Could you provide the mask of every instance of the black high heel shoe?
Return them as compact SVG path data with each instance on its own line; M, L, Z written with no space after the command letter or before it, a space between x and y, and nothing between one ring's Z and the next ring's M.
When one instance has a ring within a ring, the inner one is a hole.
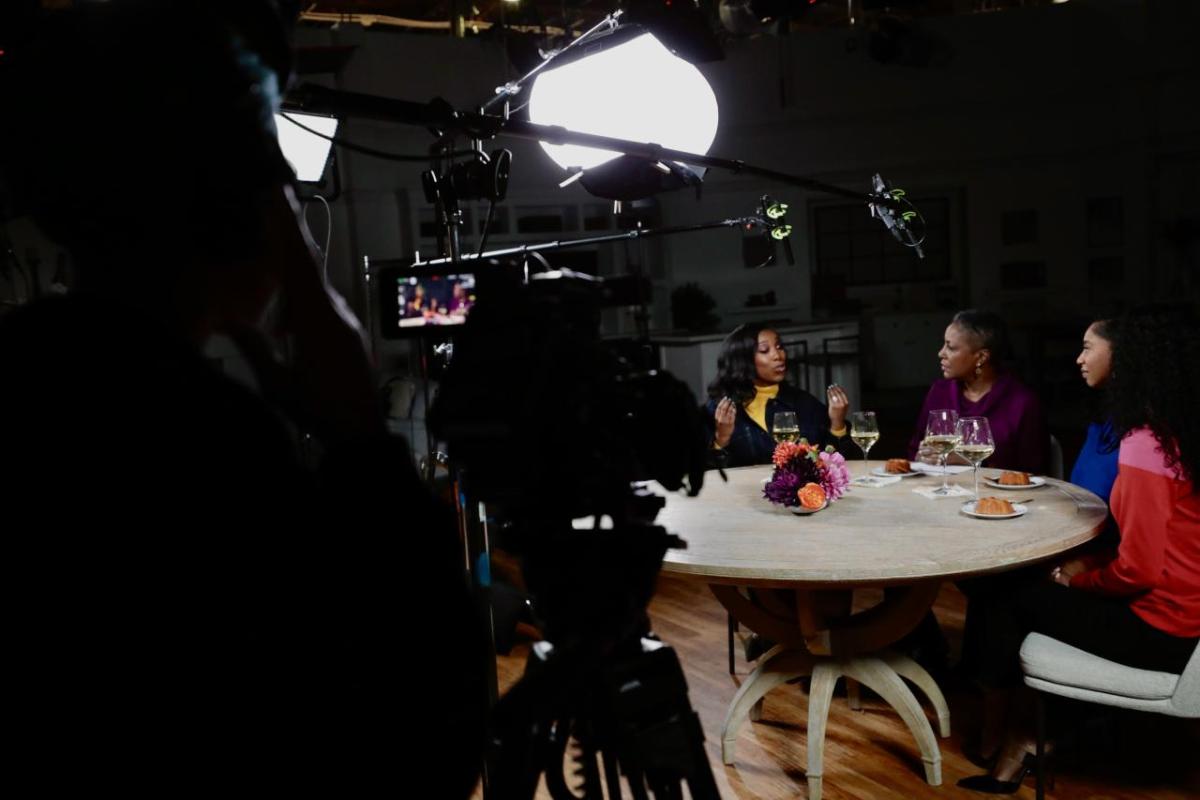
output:
M1026 753L1023 758L1019 769L1012 780L1006 781L997 780L991 773L963 778L956 782L958 786L974 791L992 794L1012 794L1018 790L1029 773L1036 766L1036 759L1033 753Z

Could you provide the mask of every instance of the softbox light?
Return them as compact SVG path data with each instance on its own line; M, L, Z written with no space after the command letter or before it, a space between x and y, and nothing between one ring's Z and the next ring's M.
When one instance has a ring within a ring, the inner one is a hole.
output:
M718 120L718 103L710 85L696 67L671 53L652 33L618 30L617 35L597 48L586 47L583 56L541 71L530 90L529 121L575 131L661 145L667 148L705 154L714 142ZM541 143L548 155L564 169L592 169L619 157L617 152L579 146Z
M329 139L314 134L285 118L289 117L304 126L326 137L335 137L339 121L336 117L289 111L274 115L280 148L285 158L295 171L299 182L317 183L322 181L329 159L332 143Z

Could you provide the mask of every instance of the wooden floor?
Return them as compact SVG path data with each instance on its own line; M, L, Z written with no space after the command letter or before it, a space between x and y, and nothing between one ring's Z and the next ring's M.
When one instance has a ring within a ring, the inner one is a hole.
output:
M650 609L656 633L679 653L688 681L691 700L703 723L708 757L722 797L746 799L806 798L805 765L806 696L802 684L787 685L766 696L762 722L745 724L738 740L736 765L727 767L720 762L719 734L728 703L749 671L739 649L736 676L727 674L725 613L703 584L663 575ZM863 711L850 710L842 696L836 696L830 717L825 752L824 796L830 800L909 800L913 798L981 798L986 796L956 787L956 780L981 771L962 756L961 737L973 710L969 692L950 693L953 737L940 741L943 755L943 786L933 788L925 783L916 745L898 715L869 692L863 692ZM1200 798L1200 725L1159 716L1123 713L1084 736L1084 743L1058 760L1056 786L1047 796L1068 800L1091 798L1114 800ZM964 600L954 587L944 587L934 609L954 648L961 634ZM525 643L497 661L502 692L520 677L529 647ZM1015 798L1034 798L1032 776ZM550 797L543 784L537 797Z

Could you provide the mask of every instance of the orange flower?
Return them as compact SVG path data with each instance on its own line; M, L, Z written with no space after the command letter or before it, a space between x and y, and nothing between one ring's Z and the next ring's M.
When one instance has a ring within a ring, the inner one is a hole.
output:
M775 467L784 467L794 456L807 454L813 448L805 442L801 443L783 442L777 445L774 451L772 460Z
M802 507L815 510L823 507L826 501L826 493L822 487L816 483L808 483L797 491L797 496Z

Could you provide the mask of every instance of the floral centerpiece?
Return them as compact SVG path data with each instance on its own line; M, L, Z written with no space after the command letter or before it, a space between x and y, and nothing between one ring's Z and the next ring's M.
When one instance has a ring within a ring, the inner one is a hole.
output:
M788 507L800 507L811 510L821 509L828 501L835 501L844 494L850 481L850 475L843 456L829 446L824 451L802 439L798 443L784 442L777 445L773 455L774 470L770 480L764 485L763 496L771 502Z

